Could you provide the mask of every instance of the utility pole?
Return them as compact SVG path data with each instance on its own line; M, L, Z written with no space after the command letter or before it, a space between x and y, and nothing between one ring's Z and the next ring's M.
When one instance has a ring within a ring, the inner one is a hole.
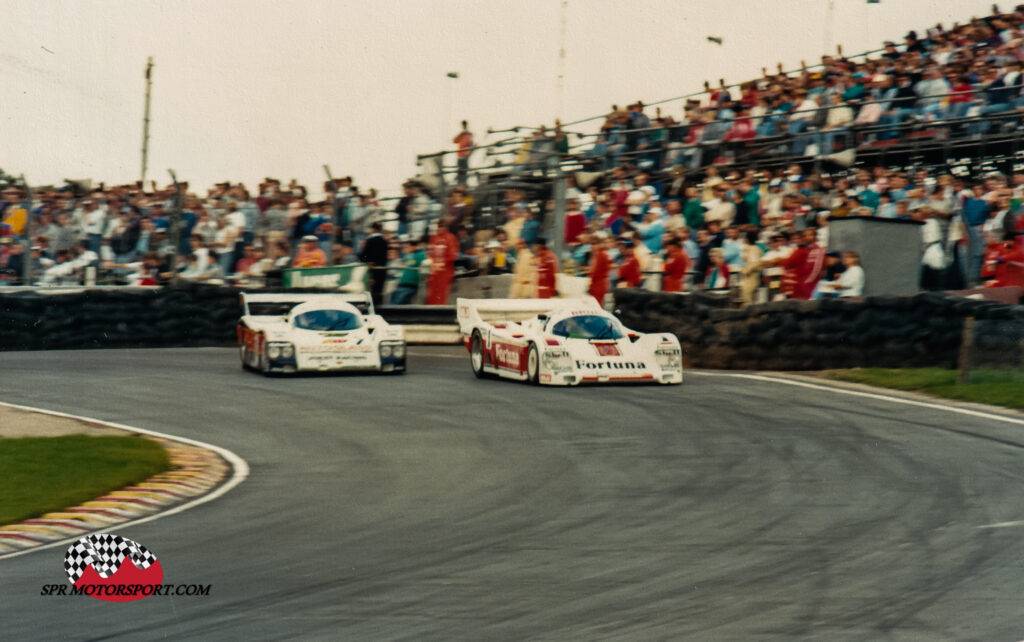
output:
M826 52L831 51L833 43L833 27L835 8L835 0L828 0L827 4L825 25L823 31L823 46L822 51Z
M33 224L32 205L34 200L32 191L23 174L19 178L25 190L25 199L23 203L26 213L26 222L23 232L27 242L26 252L22 253L23 261L22 284L26 286L31 285L33 280L31 248L33 245Z
M558 64L558 70L556 88L556 117L560 119L564 117L563 111L564 89L564 74L566 53L565 50L565 43L568 0L561 0L559 43Z
M148 156L149 132L151 95L152 75L153 61L152 57L148 57L145 73L146 88L145 93L145 101L143 127L143 132L141 179L142 183L145 184L147 170Z

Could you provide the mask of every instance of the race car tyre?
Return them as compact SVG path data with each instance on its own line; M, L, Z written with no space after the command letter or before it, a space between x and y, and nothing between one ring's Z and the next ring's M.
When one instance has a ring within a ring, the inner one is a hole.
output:
M539 383L539 352L535 344L530 343L527 361L527 379L529 383L535 385Z
M471 346L470 351L471 365L474 375L478 378L482 378L485 376L484 369L484 355L481 335L478 331L474 331L471 338Z
M243 370L250 370L250 366L248 364L248 356L246 348L243 343L240 347L240 354L241 366Z
M265 351L260 352L258 369L262 374L267 375L269 374L269 362L267 357Z

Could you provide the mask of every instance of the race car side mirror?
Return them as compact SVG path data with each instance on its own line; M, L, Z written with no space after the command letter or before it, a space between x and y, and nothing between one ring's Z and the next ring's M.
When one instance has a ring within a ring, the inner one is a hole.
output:
M631 342L636 342L640 337L641 336L637 333L633 332L629 332L628 335L627 335Z

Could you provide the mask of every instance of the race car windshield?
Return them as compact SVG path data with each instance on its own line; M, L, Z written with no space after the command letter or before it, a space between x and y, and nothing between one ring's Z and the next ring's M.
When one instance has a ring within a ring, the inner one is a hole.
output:
M354 314L341 310L316 310L303 313L295 317L294 323L296 328L315 331L341 331L354 330L360 328L360 319Z
M248 302L248 314L252 316L284 316L300 302L294 301L277 302L274 301L270 302Z
M619 324L613 319L607 317L595 315L581 315L564 319L556 323L552 329L552 335L571 338L598 340L605 339L619 339L625 336Z

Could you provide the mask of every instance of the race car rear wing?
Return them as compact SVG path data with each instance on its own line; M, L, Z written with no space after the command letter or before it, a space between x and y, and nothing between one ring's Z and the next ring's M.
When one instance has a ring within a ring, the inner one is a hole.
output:
M502 322L520 322L542 314L549 314L554 311L570 309L579 310L601 310L600 304L592 297L586 296L581 298L565 299L561 298L539 299L457 299L457 315L460 331L464 335L470 334L476 324L484 323L492 325Z
M354 306L364 315L375 315L370 293L290 293L286 292L278 293L250 293L244 292L240 294L244 316L284 316L293 308L299 304L320 299L327 298L344 301Z

